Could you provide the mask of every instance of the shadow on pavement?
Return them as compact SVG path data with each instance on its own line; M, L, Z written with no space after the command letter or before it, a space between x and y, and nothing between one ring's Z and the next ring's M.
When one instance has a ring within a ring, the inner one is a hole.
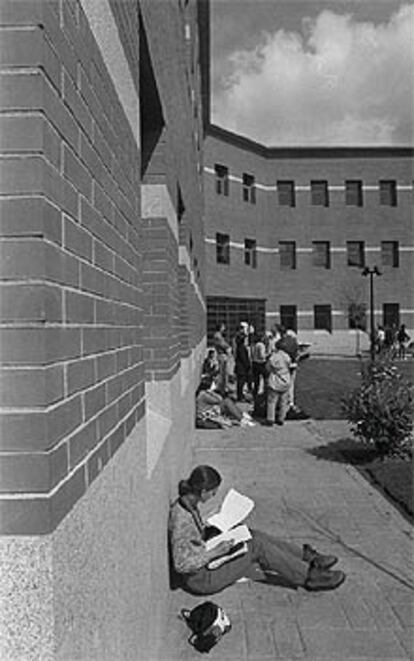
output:
M377 454L374 449L365 447L359 442L351 438L342 438L335 441L305 450L310 454L314 456L318 459L340 463L344 463L354 465L360 465L369 463L373 461L377 458Z

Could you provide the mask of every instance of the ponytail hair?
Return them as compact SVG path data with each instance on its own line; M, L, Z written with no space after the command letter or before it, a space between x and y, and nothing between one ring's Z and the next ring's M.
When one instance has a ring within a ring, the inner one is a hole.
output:
M222 479L217 470L210 466L206 465L199 465L193 470L188 479L181 480L178 485L178 492L180 497L190 494L193 494L199 497L203 490L209 491L216 488L220 485Z

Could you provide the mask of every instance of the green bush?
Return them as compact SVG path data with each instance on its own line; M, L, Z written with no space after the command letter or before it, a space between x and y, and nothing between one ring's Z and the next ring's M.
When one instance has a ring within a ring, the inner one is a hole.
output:
M399 372L397 368L388 357L378 357L375 362L363 364L361 374L361 384L359 388L343 399L342 403L347 419L350 423L353 434L369 445L373 445L381 458L396 455L409 457L412 453L412 442L411 435L413 428L413 416L414 412L412 386Z

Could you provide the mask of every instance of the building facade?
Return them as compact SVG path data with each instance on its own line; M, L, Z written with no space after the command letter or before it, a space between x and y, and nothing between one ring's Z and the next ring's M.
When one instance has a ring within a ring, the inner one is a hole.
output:
M165 660L160 638L168 612L167 514L178 481L191 465L194 392L205 342L202 146L203 136L201 61L205 55L199 27L203 7L196 1L103 0L3 0L0 4L0 171L0 247L1 251L0 346L1 355L0 524L0 658L5 659Z
M369 313L370 306L369 279L361 276L364 267L377 266L382 275L374 281L375 324L387 325L405 323L407 329L414 330L414 306L412 282L414 270L413 201L413 149L392 147L364 148L268 148L215 126L210 126L206 140L204 174L205 180L208 331L210 337L217 323L224 320L232 333L240 320L248 318L259 330L279 323L296 330L303 341L311 342L314 352L354 352L357 328L370 326ZM363 333L361 349L368 347L368 335Z

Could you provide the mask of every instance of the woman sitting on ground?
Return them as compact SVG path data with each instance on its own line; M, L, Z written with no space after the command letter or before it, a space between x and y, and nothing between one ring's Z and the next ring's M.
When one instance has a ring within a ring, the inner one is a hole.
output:
M202 378L196 393L196 428L220 428L234 424L239 424L242 426L254 426L250 416L246 413L242 412L233 400L228 397L223 398L217 391L217 387L215 379L211 376L205 375Z
M221 476L215 469L209 466L202 465L195 468L187 480L181 480L178 486L179 497L171 506L169 522L169 537L173 566L180 579L182 587L192 593L202 595L213 594L231 585L239 579L252 574L258 565L263 572L276 572L293 586L300 586L310 591L327 590L337 588L345 579L345 574L341 571L329 570L338 560L335 556L321 555L308 545L304 545L302 549L293 544L256 530L250 530L253 538L247 542L249 548L245 554L228 561L217 568L209 569L208 564L214 559L228 553L232 546L232 541L222 542L208 551L205 544L207 528L201 517L198 507L199 503L204 503L215 496L221 482Z

